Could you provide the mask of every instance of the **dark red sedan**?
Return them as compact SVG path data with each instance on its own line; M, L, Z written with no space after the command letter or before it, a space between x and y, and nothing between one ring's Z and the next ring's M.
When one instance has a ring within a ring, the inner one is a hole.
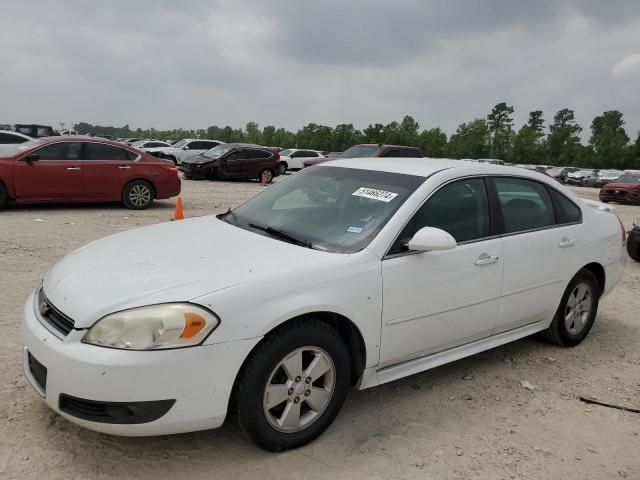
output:
M640 205L640 174L634 173L626 173L613 182L609 183L602 187L599 193L599 197L601 201L606 203L611 202L625 203L629 204Z
M0 149L0 209L8 201L15 203L90 202L108 202L119 201L131 209L144 209L150 206L155 199L166 199L180 194L181 183L175 166L132 147L102 139L75 136L71 137L50 137L37 139L13 146Z

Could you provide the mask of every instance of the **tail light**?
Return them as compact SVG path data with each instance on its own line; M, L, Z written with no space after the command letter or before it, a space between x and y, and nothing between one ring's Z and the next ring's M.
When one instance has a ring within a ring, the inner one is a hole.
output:
M281 157L279 153L280 152L276 152L274 153L275 161L279 161Z
M621 230L622 244L625 245L626 243L626 231L623 223L619 216L615 215L618 220L620 224Z
M178 175L178 171L176 166L172 165L160 165L160 168L176 176Z

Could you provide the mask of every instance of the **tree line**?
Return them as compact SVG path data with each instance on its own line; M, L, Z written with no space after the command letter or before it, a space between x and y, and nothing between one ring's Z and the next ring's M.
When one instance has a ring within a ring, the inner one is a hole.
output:
M342 151L357 143L379 143L418 146L426 157L475 158L495 158L518 164L538 164L608 168L640 169L640 132L632 143L624 127L623 113L616 110L606 111L594 118L590 126L591 134L586 146L581 141L582 127L576 122L574 110L566 108L559 110L547 126L541 110L529 112L528 121L516 131L514 127L513 107L504 102L495 105L485 118L478 118L461 124L450 137L439 128L422 129L415 119L407 115L399 122L394 121L387 124L371 124L359 131L351 124L340 124L334 127L310 123L295 132L269 125L261 128L256 122L248 122L244 129L229 127L210 126L206 129L186 130L182 129L164 130L103 126L81 122L74 127L79 134L109 135L127 138L132 137L176 140L182 138L209 138L229 142L244 142L288 148L304 148L328 151Z

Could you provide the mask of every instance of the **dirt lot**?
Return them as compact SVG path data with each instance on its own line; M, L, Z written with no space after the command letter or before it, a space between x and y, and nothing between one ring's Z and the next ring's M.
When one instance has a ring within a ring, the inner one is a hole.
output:
M582 403L577 398L582 394L640 409L640 264L629 262L623 282L603 301L591 335L576 349L561 349L534 339L527 339L396 382L361 392L353 391L337 420L319 440L304 448L282 454L270 454L257 449L229 427L207 432L150 438L122 438L103 435L76 427L48 410L22 376L22 346L20 331L23 302L47 269L68 252L96 238L138 226L168 221L174 204L163 200L146 212L130 212L118 206L83 206L11 208L0 213L0 358L0 478L210 478L311 479L338 478L361 479L429 478L446 479L589 479L640 478L640 415ZM182 188L187 217L220 212L261 190L257 183L216 183L185 181ZM617 206L627 228L640 213L640 207ZM525 379L536 387L532 392L519 384ZM583 189L579 194L595 198L595 190Z

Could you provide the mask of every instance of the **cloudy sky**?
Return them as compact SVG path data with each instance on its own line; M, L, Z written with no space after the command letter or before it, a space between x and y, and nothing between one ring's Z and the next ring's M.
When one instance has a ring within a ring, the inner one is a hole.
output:
M71 0L56 2L34 0L5 2L0 15L0 123L35 122L53 124L83 121L106 125L165 128L200 128L214 124L240 127L251 121L296 129L309 122L333 125L346 122L361 128L370 123L385 123L410 114L424 127L440 126L450 134L461 122L486 115L493 105L504 100L514 106L517 127L526 120L529 110L542 109L548 121L559 108L572 107L586 131L594 115L611 108L623 111L631 138L640 130L640 2L636 0L328 0L319 1L152 0L87 2Z

